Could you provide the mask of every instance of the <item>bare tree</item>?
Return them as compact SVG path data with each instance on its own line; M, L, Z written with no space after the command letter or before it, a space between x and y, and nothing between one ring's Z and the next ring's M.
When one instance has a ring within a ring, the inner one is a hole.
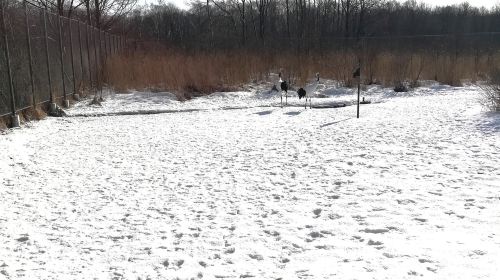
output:
M130 13L135 6L137 0L81 0L80 4L84 6L86 11L88 23L97 27L101 29L107 29L111 27L119 19Z

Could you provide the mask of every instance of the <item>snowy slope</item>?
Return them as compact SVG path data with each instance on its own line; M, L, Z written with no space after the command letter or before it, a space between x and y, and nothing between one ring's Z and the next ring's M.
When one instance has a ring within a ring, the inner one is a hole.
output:
M262 92L218 94L183 103L175 101L167 94L147 97L119 95L108 98L103 107L89 109L80 105L69 112L74 115L106 113L135 110L169 110L206 109L210 110L151 115L51 118L0 136L0 279L188 279L192 278L317 279L413 279L421 275L425 279L499 279L500 239L500 115L482 112L477 102L477 87L454 88L434 86L420 89L411 95L395 95L381 88L373 88L369 96L380 103L361 106L361 119L355 119L355 107L305 110L300 107L279 108L268 105L280 101L278 96L265 97ZM340 87L325 93L327 102L334 100L351 101L356 97ZM239 110L218 110L235 104L245 105Z

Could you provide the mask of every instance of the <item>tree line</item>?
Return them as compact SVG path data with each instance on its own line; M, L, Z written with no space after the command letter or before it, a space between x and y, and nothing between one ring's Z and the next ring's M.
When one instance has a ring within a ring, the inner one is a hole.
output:
M139 40L148 41L156 41L183 48L222 49L298 49L303 50L326 49L355 42L364 37L397 37L446 34L463 35L463 34L500 31L500 7L489 9L474 7L467 3L441 7L432 7L414 0L403 2L380 0L194 0L188 10L182 10L173 5L162 2L134 10L127 18L130 34Z

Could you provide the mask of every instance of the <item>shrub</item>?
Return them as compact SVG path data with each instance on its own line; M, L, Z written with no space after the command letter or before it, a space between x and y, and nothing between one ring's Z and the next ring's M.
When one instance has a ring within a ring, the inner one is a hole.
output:
M482 94L481 103L487 108L491 110L500 111L500 68L494 68L489 75L488 84L482 86Z

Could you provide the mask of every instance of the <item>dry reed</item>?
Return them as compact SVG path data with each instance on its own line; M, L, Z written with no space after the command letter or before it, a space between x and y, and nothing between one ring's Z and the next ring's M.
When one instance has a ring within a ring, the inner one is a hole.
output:
M180 99L188 99L193 95L207 94L212 92L233 90L251 81L263 81L272 72L283 71L283 77L297 86L301 86L314 77L315 73L319 72L322 78L327 78L339 81L344 86L351 86L355 83L351 74L361 59L363 84L381 84L385 86L393 86L398 84L417 85L418 80L435 80L442 83L457 86L464 80L475 81L487 72L492 60L498 60L499 54L463 55L440 53L425 51L414 53L401 51L397 52L381 51L366 51L361 54L348 50L335 51L318 55L297 54L292 52L286 52L278 54L241 51L206 53L201 52L195 53L161 49L146 51L138 51L120 56L112 57L106 64L106 78L109 85L119 90L135 89L140 90L170 90L178 93Z

